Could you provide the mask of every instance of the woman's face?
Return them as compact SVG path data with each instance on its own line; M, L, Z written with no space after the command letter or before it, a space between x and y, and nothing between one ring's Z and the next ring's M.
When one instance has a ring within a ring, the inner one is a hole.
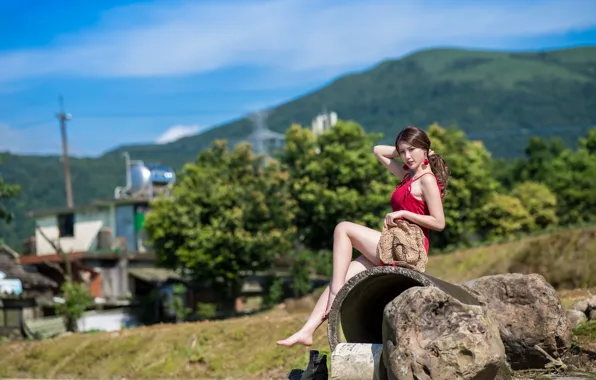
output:
M415 147L404 141L400 141L398 145L398 151L401 159L409 168L414 170L418 168L419 165L423 163L423 162L426 157L426 153L423 149Z

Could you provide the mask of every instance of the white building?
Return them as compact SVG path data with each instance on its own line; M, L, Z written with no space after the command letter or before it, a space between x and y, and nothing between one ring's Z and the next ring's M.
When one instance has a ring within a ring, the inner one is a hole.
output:
M319 136L320 135L328 130L336 124L338 120L338 116L336 112L326 113L317 115L313 120L311 126L312 131L315 136Z

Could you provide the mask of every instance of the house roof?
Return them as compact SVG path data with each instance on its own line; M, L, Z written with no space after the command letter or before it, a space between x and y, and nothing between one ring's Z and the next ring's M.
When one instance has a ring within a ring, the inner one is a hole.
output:
M99 209L115 205L140 204L145 204L151 201L151 199L146 197L140 197L138 198L131 198L113 199L97 200L85 205L76 206L72 208L64 207L50 209L36 210L29 211L29 216L34 217L40 217L74 213Z
M146 268L129 268L128 271L129 274L137 278L147 282L164 282L170 280L182 280L181 276L175 272L171 270L163 268L148 267Z
M17 260L19 256L16 252L6 245L0 242L0 271L4 273L7 279L19 279L23 285L24 288L41 287L57 287L58 285L51 279L36 272L30 272L25 270L22 265L18 264Z

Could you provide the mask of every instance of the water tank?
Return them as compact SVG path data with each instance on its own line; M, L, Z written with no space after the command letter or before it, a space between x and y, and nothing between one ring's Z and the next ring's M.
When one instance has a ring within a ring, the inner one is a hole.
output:
M100 250L104 250L111 249L113 236L111 228L107 227L102 227L99 232L97 237L98 245L98 249Z
M148 164L147 167L151 173L151 183L163 185L173 183L175 180L175 172L170 168L162 165L154 164Z
M134 163L130 165L130 175L131 183L130 192L135 193L144 190L150 185L151 181L151 171L144 164L140 163Z
M23 255L35 255L36 253L36 240L35 236L31 236L23 241L23 245L22 247L23 251Z

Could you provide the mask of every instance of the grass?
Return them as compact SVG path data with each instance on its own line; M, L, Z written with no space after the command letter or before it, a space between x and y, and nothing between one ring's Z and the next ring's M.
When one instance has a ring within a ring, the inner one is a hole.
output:
M308 362L308 349L301 347L287 349L278 347L275 342L295 331L305 321L306 313L290 314L278 308L255 316L220 321L144 327L112 333L75 334L38 342L14 342L0 345L0 377L71 378L171 378L189 379L226 377L247 379L284 378L291 368L304 368ZM327 346L326 323L315 336L315 346L323 349Z
M278 308L253 316L220 321L144 327L112 333L75 334L44 341L0 343L0 378L28 377L33 378L57 378L66 379L93 378L97 379L118 378L137 379L160 378L193 379L221 378L246 379L286 379L291 368L305 368L308 362L308 348L301 347L283 348L276 346L275 341L295 331L305 320L307 313L303 310L292 314L285 308ZM596 360L589 352L596 352L596 321L590 321L574 330L574 346L564 358L565 363L573 363L580 369L592 368ZM313 348L328 354L327 327L326 322L316 333ZM567 295L574 300L581 292L561 292L563 301Z
M426 273L453 283L463 283L472 279L487 275L512 272L523 273L541 273L551 285L560 290L596 287L596 277L592 275L596 270L596 226L557 231L550 234L533 236L515 241L457 251L447 254L430 255Z
M305 368L308 362L308 348L301 347L285 348L278 347L275 342L297 330L304 322L320 290L302 301L292 300L280 307L251 316L220 321L151 326L111 333L75 334L44 341L0 343L0 378L17 377L42 378L125 378L129 379L156 378L201 379L207 378L284 379L292 368ZM589 271L596 261L596 228L592 227L529 238L520 241L470 249L431 257L428 264L428 273L458 284L480 276L517 270L523 272L537 272L558 284L558 291L564 306L568 309L578 300L596 293L596 279L590 280ZM574 345L563 358L564 362L584 370L596 370L596 321L591 321L574 329ZM328 350L326 322L317 332L312 349ZM573 289L573 284L583 284L581 288Z

